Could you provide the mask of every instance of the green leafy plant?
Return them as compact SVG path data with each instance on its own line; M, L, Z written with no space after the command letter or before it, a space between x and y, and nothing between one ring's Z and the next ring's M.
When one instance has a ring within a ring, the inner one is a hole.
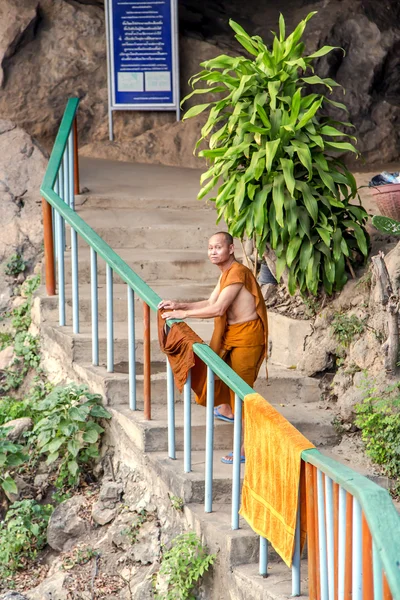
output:
M15 328L16 332L27 331L31 323L31 312L33 295L40 284L40 276L36 275L27 279L24 283L21 290L26 300L19 306L13 309L10 314L12 318L12 326Z
M339 342L344 346L348 346L354 338L362 333L366 327L366 319L361 320L355 315L349 315L345 313L336 313L331 323L331 328L334 335Z
M99 552L90 547L86 547L84 548L74 548L70 553L63 557L62 566L63 570L68 570L72 569L76 566L86 564L93 558L100 556Z
M20 254L16 253L11 256L6 265L5 271L6 275L12 276L16 276L20 273L24 272L26 268L26 263Z
M180 497L174 495L170 495L169 498L170 498L171 506L176 510L179 512L181 512L183 511L184 503L183 499Z
M9 577L17 570L26 567L29 560L34 560L39 552L46 545L46 530L53 508L51 505L41 505L32 500L15 501L8 511L4 520L0 525L0 573L2 577Z
M1 333L0 334L0 351L4 350L6 347L10 346L13 342L13 336L8 332L3 332Z
M163 556L159 573L167 579L168 587L168 591L161 596L157 591L157 584L155 591L155 597L164 600L191 600L196 598L192 593L194 588L204 574L215 563L216 555L209 555L206 548L202 545L201 541L194 532L190 532L177 536L172 542L171 549L166 552Z
M149 516L146 510L144 509L139 512L135 512L135 517L130 526L122 531L128 538L131 544L135 544L140 530L143 524L148 520Z
M394 219L385 216L375 215L372 219L372 223L375 227L377 229L387 234L399 236L400 234L400 222Z
M102 400L100 395L90 394L85 386L77 386L72 384L66 387L57 387L44 399L38 403L36 410L38 420L32 432L32 441L36 446L39 453L47 455L47 464L51 464L58 460L58 474L55 487L74 486L79 482L82 465L98 457L100 436L104 430L97 421L101 419L110 419L112 415L101 405Z
M219 220L225 218L230 234L243 240L245 236L255 240L259 254L263 256L267 243L277 255L277 281L287 268L290 294L298 290L316 295L321 281L328 294L343 287L347 280L346 267L369 254L369 239L365 228L367 213L361 206L355 179L337 155L346 152L357 153L351 142L343 141L343 137L355 139L343 131L351 123L334 121L321 112L329 104L346 111L346 107L320 93L306 93L314 85L323 86L330 91L339 84L329 78L323 79L314 74L313 62L331 51L333 47L325 46L309 56L304 55L304 44L301 39L307 23L315 13L311 13L285 38L285 23L281 14L279 21L279 35L274 34L272 48L268 48L259 36L251 36L239 25L231 20L230 24L237 40L247 52L250 57L222 55L202 63L203 70L189 80L194 90L185 100L196 94L213 93L222 95L221 99L191 107L185 114L185 120L208 110L208 116L195 149L205 140L209 148L200 151L199 155L209 160L211 166L201 177L200 200L216 189L215 195L209 199L215 203ZM351 203L356 197L359 202L358 206ZM197 84L209 86L196 88Z
M21 385L30 369L34 369L38 370L40 365L40 352L39 337L31 335L25 331L20 331L15 335L14 346L14 351L15 357L9 368L7 369L5 378L0 385L0 395L16 389Z
M24 451L24 447L20 444L8 440L7 435L11 428L4 427L0 427L0 485L6 493L16 494L18 490L12 475L13 470L20 465L25 462L28 458Z
M366 397L360 404L356 405L356 414L355 425L360 428L367 455L377 464L382 466L386 475L397 479L397 493L400 493L400 382L386 388L383 392L379 393L373 385L368 382L366 392Z

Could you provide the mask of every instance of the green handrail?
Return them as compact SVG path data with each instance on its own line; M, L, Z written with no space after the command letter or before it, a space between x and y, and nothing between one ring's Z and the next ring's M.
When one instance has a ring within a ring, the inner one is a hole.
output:
M400 533L400 518L394 507L388 492L369 480L332 459L323 456L317 449L302 452L302 459L318 468L352 494L360 503L370 529L375 546L379 554L394 600L400 600L400 534L396 538L396 533ZM161 298L125 262L89 225L54 192L54 187L63 155L79 103L79 98L69 99L53 148L41 187L41 194L61 215L65 220L128 285L156 312ZM242 399L254 390L248 385L206 344L195 343L193 347L194 351L214 372L222 380ZM167 320L171 326L177 320Z

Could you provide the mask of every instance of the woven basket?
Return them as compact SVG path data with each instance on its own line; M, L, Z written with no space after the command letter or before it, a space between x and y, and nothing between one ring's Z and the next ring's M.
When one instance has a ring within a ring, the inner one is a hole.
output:
M396 220L400 220L400 184L389 184L373 187L371 187L370 190L374 197L377 205L381 214Z

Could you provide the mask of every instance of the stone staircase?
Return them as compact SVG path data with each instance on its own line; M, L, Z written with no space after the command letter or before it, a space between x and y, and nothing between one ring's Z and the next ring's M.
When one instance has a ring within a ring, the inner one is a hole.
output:
M214 485L214 513L204 515L204 479L205 409L194 404L192 421L193 471L186 475L183 471L183 407L181 395L176 390L176 428L177 460L173 461L167 457L166 360L159 349L154 314L151 324L152 390L152 421L143 420L143 343L142 302L135 297L137 381L138 411L129 411L127 360L128 355L126 286L115 276L114 289L115 374L106 372L105 289L105 263L98 260L100 367L91 366L90 258L88 245L79 241L80 334L72 334L70 255L66 253L67 327L59 328L57 297L45 297L44 288L35 301L35 321L41 330L44 365L54 381L69 379L87 384L92 391L102 394L113 416L110 435L123 461L142 466L151 484L184 499L186 521L204 535L211 550L218 546L221 564L225 565L230 575L227 580L223 574L215 585L214 598L281 598L290 596L290 571L280 562L275 562L267 581L257 576L258 538L243 521L241 531L232 532L230 526L231 469L220 462L220 457L232 449L233 427L218 420L215 424ZM220 273L207 259L207 240L216 230L213 208L195 201L200 173L190 170L85 159L82 163L82 184L90 189L77 200L77 212L162 298L180 298L194 301L208 297ZM271 314L270 325L272 353L268 364L269 378L267 382L263 368L255 388L318 447L332 447L337 440L330 412L319 408L320 393L317 380L302 376L295 369L310 324ZM206 343L211 338L212 322L194 320L189 323Z

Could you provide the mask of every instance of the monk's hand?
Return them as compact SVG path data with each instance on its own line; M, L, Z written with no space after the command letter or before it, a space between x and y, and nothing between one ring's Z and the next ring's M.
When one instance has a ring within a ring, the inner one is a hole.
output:
M171 311L167 311L163 312L161 316L162 316L163 319L182 319L180 320L187 318L187 312L183 310L173 310Z
M162 300L158 305L158 309L174 310L178 308L178 302L171 300Z

